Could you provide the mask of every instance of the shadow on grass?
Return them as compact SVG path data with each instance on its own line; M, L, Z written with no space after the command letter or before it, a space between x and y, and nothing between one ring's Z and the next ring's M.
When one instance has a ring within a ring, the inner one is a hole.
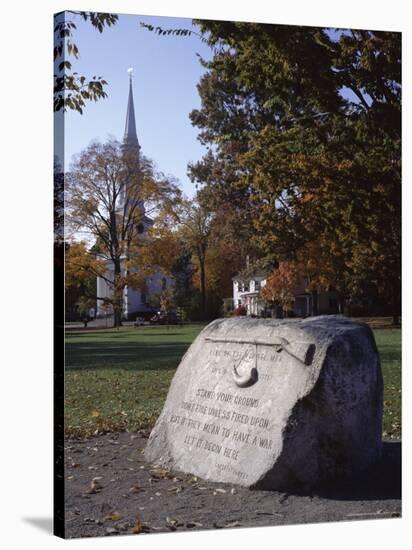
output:
M66 346L66 368L71 370L75 369L92 368L107 368L107 366L131 369L152 368L160 368L160 369L177 367L182 357L189 347L190 343L166 343L162 342L146 343L139 342L127 344L123 343L117 347L113 342L99 342L95 344L91 342L80 343L78 342L72 346L68 343Z
M159 332L156 329L152 330L144 330L140 331L137 328L135 332L128 330L105 330L103 337L115 337L121 339L131 339L135 337L150 337L177 336L181 337L186 335L188 333L185 331L178 332L173 331ZM79 338L85 338L90 339L94 337L94 336L100 340L101 340L102 336L102 332L96 332L97 333L89 332L78 332L66 333L66 338L68 341L73 340Z
M315 495L333 500L401 500L401 442L383 442L382 460L369 470L356 478L352 480L338 483L320 488L314 492Z
M399 348L393 345L382 345L382 343L379 347L379 351L382 362L387 361L401 361L401 352Z

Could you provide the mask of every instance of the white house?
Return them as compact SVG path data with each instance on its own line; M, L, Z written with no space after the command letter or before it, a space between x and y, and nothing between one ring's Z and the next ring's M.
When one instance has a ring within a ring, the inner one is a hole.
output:
M149 304L149 298L155 294L159 294L164 290L170 288L174 285L174 281L171 277L167 277L160 273L154 273L145 279L144 289L125 287L123 293L123 317L127 319L133 318L137 314L143 314L147 312L154 312L153 308ZM137 155L140 155L140 145L137 137L133 96L132 81L131 73L130 75L129 93L126 118L125 131L123 141L124 146L134 149ZM110 298L112 293L112 287L101 277L97 277L97 284L97 316L100 317L112 314L111 310L106 309L104 298ZM153 220L145 215L145 207L143 203L138 205L142 212L142 220L137 229L139 234L143 234L153 225ZM112 281L113 265L108 261L108 269L105 277Z
M259 295L261 288L266 285L266 275L262 273L256 273L250 278L245 279L239 276L233 277L233 304L234 308L241 306L246 306L247 314L260 316L265 308L264 304Z
M267 274L260 272L256 272L246 276L238 275L233 278L233 309L243 305L246 309L247 315L266 316L276 316L276 307L268 308L264 302L260 297L260 291L266 284ZM327 314L338 313L338 304L336 291L332 290L323 290L314 294L306 291L307 285L307 280L303 278L294 293L293 313L298 317L305 317L316 314Z

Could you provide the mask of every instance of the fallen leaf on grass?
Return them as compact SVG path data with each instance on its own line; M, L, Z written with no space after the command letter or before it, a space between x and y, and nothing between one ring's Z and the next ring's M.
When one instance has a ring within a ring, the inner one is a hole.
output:
M146 533L150 531L150 527L146 525L143 524L137 516L135 524L131 529L131 532L135 534Z
M106 520L117 521L121 519L123 517L117 512L115 511L105 517L104 519Z
M168 493L169 492L177 494L183 491L183 487L179 486L177 487L172 487L168 489Z
M167 516L166 519L166 525L170 530L175 531L178 527L182 527L185 525L180 520L174 519Z
M163 469L152 469L154 470L149 470L150 475L155 479L171 479L174 477L170 472L169 470Z
M100 492L103 488L97 479L93 479L90 485L90 487L86 492L86 494L94 494Z

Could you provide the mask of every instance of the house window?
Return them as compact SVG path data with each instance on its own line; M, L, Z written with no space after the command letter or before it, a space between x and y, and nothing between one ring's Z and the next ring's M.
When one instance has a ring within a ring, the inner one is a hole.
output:
M254 283L255 289L256 291L261 289L261 281L255 280Z
M238 301L238 304L237 304L239 308L242 304L242 300L240 298Z
M144 225L142 224L140 224L137 226L137 230L139 234L142 234L144 231Z
M238 291L241 292L248 292L249 290L249 283L241 282L240 281L237 283L238 287Z

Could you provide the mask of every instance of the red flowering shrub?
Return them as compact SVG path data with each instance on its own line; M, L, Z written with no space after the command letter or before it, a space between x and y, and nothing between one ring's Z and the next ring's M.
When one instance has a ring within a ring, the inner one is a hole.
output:
M247 314L247 310L245 306L241 305L234 309L233 314L235 316L244 316Z

